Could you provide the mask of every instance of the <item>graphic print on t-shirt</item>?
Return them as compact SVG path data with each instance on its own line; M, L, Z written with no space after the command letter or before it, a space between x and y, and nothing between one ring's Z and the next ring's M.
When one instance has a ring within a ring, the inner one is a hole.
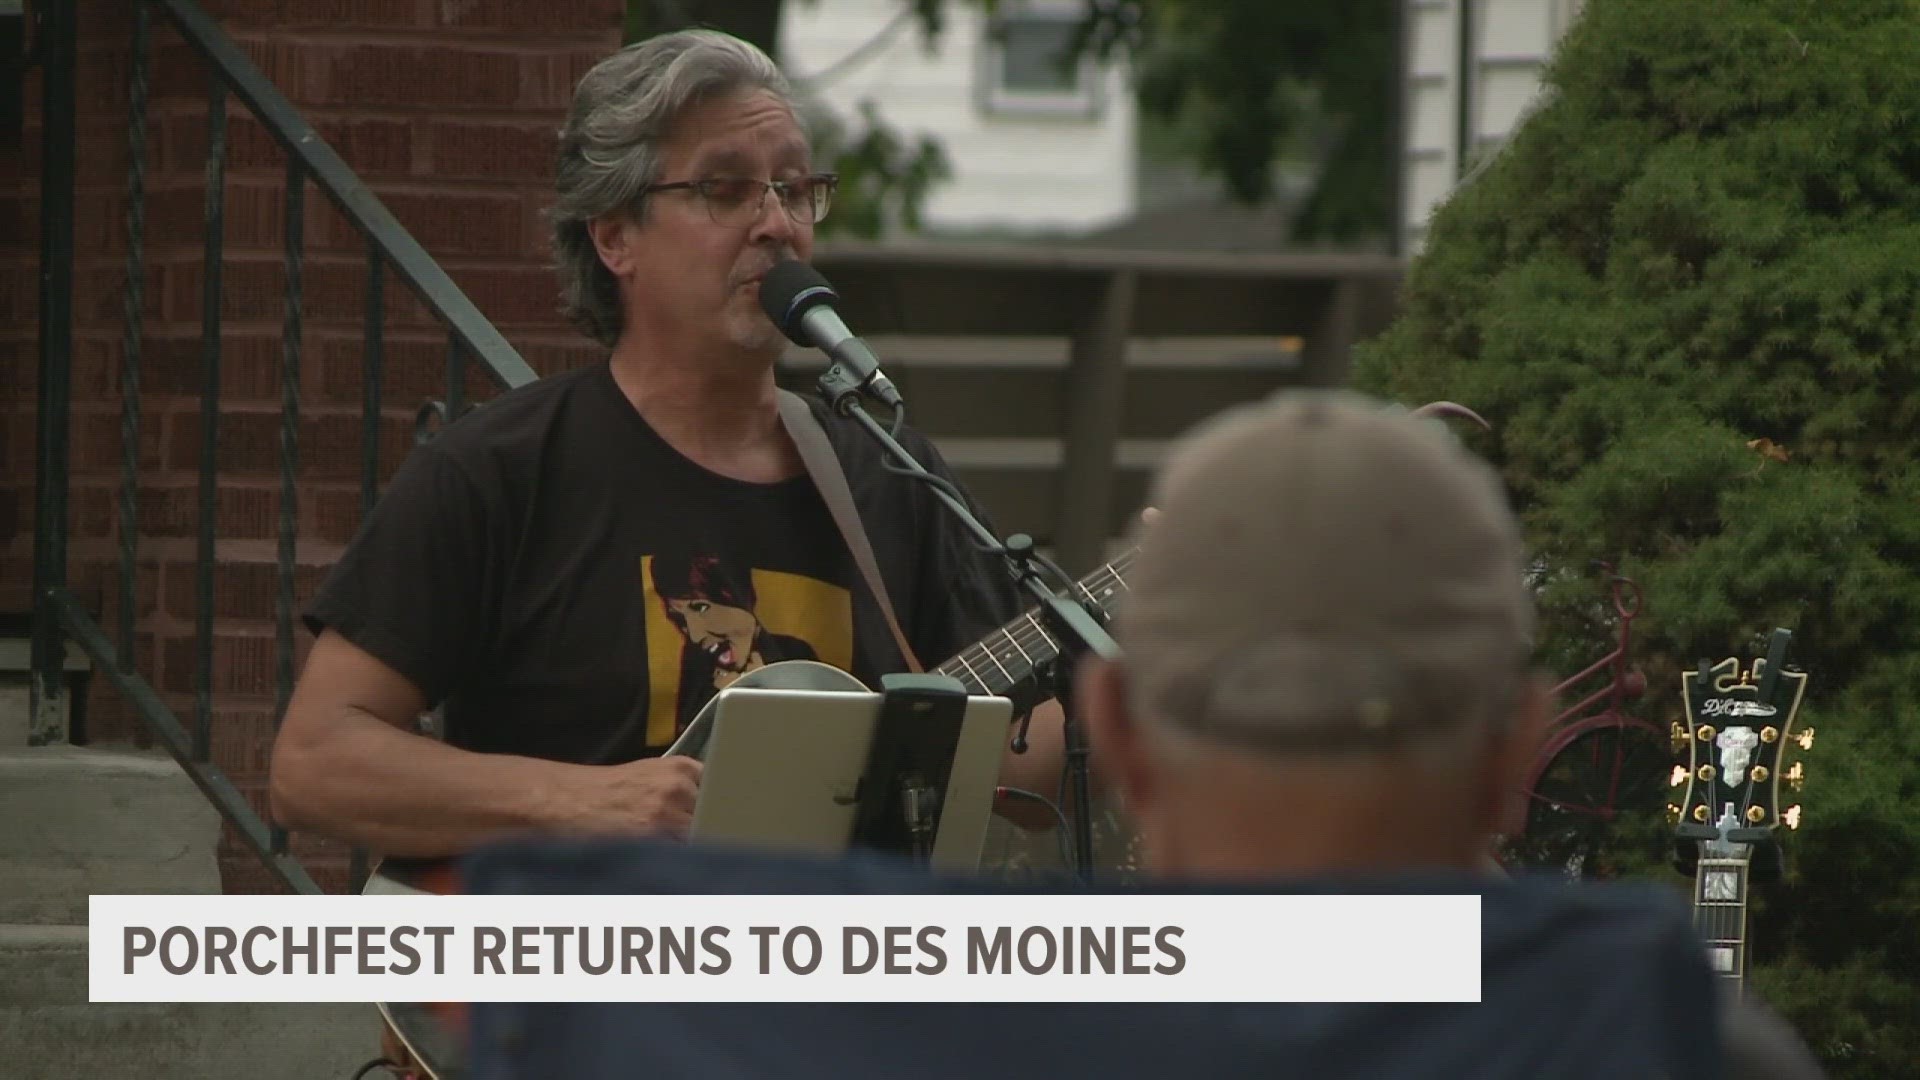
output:
M649 682L648 745L667 745L715 694L746 673L781 660L814 660L845 670L852 666L851 596L845 589L801 574L746 568L711 554L685 555L664 553L642 557L640 571L645 603Z

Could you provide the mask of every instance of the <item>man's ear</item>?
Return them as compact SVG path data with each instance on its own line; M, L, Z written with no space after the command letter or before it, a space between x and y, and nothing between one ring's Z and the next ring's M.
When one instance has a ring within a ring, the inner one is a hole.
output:
M602 263L616 279L631 275L633 268L633 254L630 240L632 220L625 212L616 211L590 219L585 225Z
M1080 662L1076 675L1074 702L1077 720L1083 725L1093 759L1115 788L1126 811L1136 814L1153 799L1151 770L1144 741L1129 706L1128 686L1124 669L1112 663L1089 655Z

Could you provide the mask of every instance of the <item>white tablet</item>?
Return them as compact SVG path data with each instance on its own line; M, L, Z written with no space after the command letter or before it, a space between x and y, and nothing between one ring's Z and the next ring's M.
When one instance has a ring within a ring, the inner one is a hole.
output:
M704 771L693 817L691 838L832 853L849 848L858 808L853 800L884 699L878 692L734 688L719 694L704 755ZM930 861L936 869L963 872L978 870L1004 751L1011 737L1013 703L1005 697L969 697L967 702Z

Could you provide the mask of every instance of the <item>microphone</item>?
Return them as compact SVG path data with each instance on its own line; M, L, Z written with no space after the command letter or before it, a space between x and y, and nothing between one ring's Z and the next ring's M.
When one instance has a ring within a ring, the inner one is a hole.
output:
M758 293L762 308L774 324L795 344L820 349L835 363L821 379L822 385L850 386L867 391L895 410L903 409L902 399L879 365L879 361L870 348L850 331L833 307L839 298L819 271L803 261L789 259L776 264L763 276Z

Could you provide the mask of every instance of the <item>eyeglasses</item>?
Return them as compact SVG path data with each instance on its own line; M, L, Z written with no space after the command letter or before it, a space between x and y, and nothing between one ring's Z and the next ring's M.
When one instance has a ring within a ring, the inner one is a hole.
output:
M834 173L817 173L785 181L766 181L744 177L717 176L697 181L684 181L650 185L643 193L685 189L695 191L704 203L713 222L724 227L744 226L758 219L763 210L767 192L778 191L783 209L798 224L812 224L822 220L829 210L838 179Z

